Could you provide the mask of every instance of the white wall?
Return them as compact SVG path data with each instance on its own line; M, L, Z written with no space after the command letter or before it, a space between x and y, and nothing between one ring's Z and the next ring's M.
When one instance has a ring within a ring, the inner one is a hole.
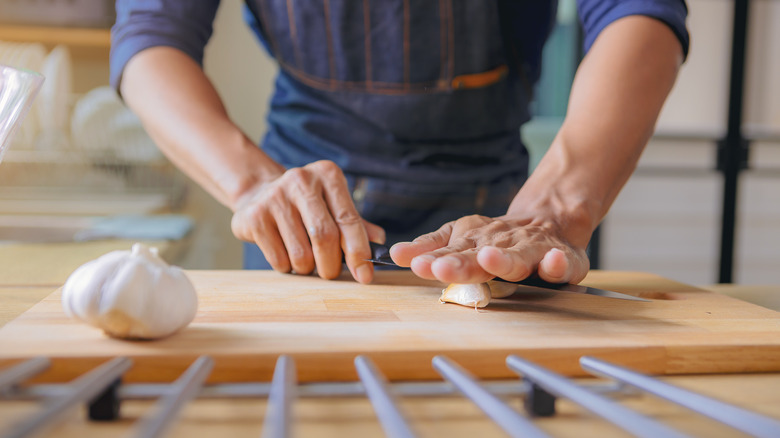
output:
M237 0L223 0L214 24L214 34L206 49L203 68L215 84L228 109L230 116L256 143L267 129L265 120L274 77L277 71L277 66L260 45L242 18L242 2Z
M622 192L605 221L603 247L603 268L610 269L649 271L692 284L711 284L717 281L719 255L722 177L714 171L715 149L711 143L653 140L647 148L637 171ZM726 129L732 10L732 2L725 0L689 0L689 26L692 36L691 52L659 121L658 132L698 132L721 135ZM743 284L780 284L780 172L750 171L741 177L735 260L735 282ZM780 131L780 2L768 0L751 1L748 63L746 79L745 122L769 131ZM751 167L780 169L780 143L754 144L751 154ZM687 169L659 175L658 167Z

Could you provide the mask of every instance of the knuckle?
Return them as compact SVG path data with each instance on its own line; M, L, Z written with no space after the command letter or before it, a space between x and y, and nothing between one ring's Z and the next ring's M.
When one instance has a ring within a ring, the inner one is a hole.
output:
M486 217L476 214L465 216L456 220L456 225L462 226L466 225L467 226L481 225L486 223Z
M295 167L287 170L283 176L285 184L306 185L309 179L307 170L299 167ZM279 190L283 190L283 185L278 185L276 186Z
M294 264L298 264L306 259L307 253L306 249L300 245L294 244L296 245L288 245L287 250L288 256L293 263Z
M231 219L231 230L236 237L240 239L249 241L257 233L264 234L267 230L269 221L267 211L258 207L254 207L250 209L235 213Z
M428 242L436 240L433 234L434 233L428 233L419 236L413 239L413 242L417 243L422 242Z
M337 227L334 225L326 223L322 223L309 227L307 231L311 240L320 244L329 244L334 242L338 242L339 234Z
M515 233L510 231L502 230L501 231L497 231L489 235L490 239L492 245L502 247L510 247L515 244L517 239Z
M336 163L330 160L320 160L309 165L319 173L327 175L331 175L335 173L341 173L341 170Z
M353 209L344 209L334 214L334 219L337 224L344 225L351 225L356 224L361 222L361 218L359 214Z
M263 205L273 205L277 206L285 203L287 198L284 189L281 185L274 185L273 187L269 187L265 194L264 201L263 203L257 205L256 209L264 208Z

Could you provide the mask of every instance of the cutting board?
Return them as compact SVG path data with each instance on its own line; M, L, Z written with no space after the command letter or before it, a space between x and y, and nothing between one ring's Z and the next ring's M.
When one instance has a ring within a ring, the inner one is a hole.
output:
M408 272L380 271L371 285L359 285L345 276L335 281L264 271L187 271L199 294L199 311L193 323L180 333L159 341L133 342L107 338L101 331L72 320L63 313L58 290L0 330L0 366L38 355L53 357L53 367L37 381L65 381L115 356L130 356L136 363L126 377L128 381L171 381L199 355L210 355L217 361L210 382L269 381L277 356L288 353L296 360L300 381L357 379L352 363L357 354L367 354L391 380L426 379L438 377L429 363L434 355L445 354L484 379L516 377L505 365L505 356L515 354L567 375L583 375L576 360L583 355L591 355L654 374L723 373L780 371L780 313L646 273L594 271L582 283L648 298L653 302L639 302L560 292L522 291L479 310L438 301L443 284L419 279Z

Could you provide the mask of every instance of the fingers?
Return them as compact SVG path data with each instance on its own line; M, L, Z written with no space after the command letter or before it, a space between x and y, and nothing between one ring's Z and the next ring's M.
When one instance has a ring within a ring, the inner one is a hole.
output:
M589 261L584 251L580 252L564 251L557 248L554 248L547 252L539 264L538 273L541 278L546 281L556 283L578 283L584 279L589 269Z
M274 218L288 258L295 273L307 275L311 273L315 267L315 261L318 255L313 254L306 228L301 215L297 208L289 204L276 206L273 210Z
M330 161L320 161L312 165L321 176L324 187L323 194L331 215L341 236L340 243L347 266L355 279L362 283L370 283L373 277L373 264L367 260L371 258L371 252L369 244L369 237L363 221L354 204L345 178L340 168ZM337 268L340 272L341 264L341 259L339 256Z
M242 240L254 241L260 248L273 268L278 271L308 274L316 268L321 277L331 279L339 277L342 267L342 249L348 266L354 277L362 283L371 282L373 275L373 265L367 261L371 256L369 238L382 243L385 238L384 229L362 220L353 203L344 175L334 162L320 161L301 168L289 169L278 179L247 194L234 215L232 226L234 234Z
M394 262L400 266L410 267L414 258L431 251L447 246L449 242L453 227L453 223L451 222L444 225L437 231L423 235L410 242L402 242L394 244L390 249L390 255ZM430 258L431 263L435 257Z
M487 246L481 249L477 257L477 261L482 268L493 276L512 281L518 281L526 278L533 273L538 263L539 251L535 251L537 254L532 254L528 251L490 246Z
M553 283L577 283L583 279L588 272L589 264L586 254L569 247L559 248L550 248L545 245L537 245L537 247L529 246L521 250L514 248L500 248L488 246L481 249L477 257L477 261L485 270L496 277L512 281L517 281L527 278L535 272L544 280Z
M367 261L371 256L369 241L384 242L385 234L383 228L362 219L354 205L343 173L332 161L320 161L301 168L287 170L282 177L258 190L255 197L246 202L236 211L232 226L237 237L256 242L276 271L310 273L316 268L320 276L327 279L336 278L341 273L342 255L353 277L361 283L370 283L373 277L373 265ZM449 283L480 283L496 277L514 281L522 280L535 272L544 280L552 282L580 282L587 274L589 263L584 249L570 245L565 238L564 228L553 222L538 222L532 225L527 219L495 218L473 215L446 224L436 231L419 237L411 242L398 243L390 249L390 256L401 266L409 266L417 276Z
M525 221L514 221L503 218L488 218L481 216L469 216L447 224L435 232L424 235L412 241L394 245L390 251L393 260L401 266L410 266L415 274L425 279L435 279L448 283L480 283L496 277L517 282L536 273L544 280L557 283L582 281L590 267L584 250L572 246L555 231L559 227L549 227L529 224Z
M439 280L446 283L460 283L464 284L483 283L493 278L494 276L482 268L477 261L478 250L477 247L459 252L454 252L435 259L430 266L430 270L434 277Z
M291 268L291 264L281 236L275 226L274 221L271 215L267 215L267 219L256 222L250 218L254 217L247 214L243 211L239 211L233 217L231 223L231 227L234 234L239 239L256 243L273 269L279 272L290 272ZM258 223L260 227L256 228L248 226L254 223Z

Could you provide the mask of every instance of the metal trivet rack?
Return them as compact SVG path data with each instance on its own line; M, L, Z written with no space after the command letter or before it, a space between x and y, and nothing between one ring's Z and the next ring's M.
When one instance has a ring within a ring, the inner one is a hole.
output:
M522 379L505 381L480 381L456 363L444 356L435 356L432 361L433 368L443 377L444 381L402 382L390 383L367 356L357 356L354 361L360 382L335 382L297 383L295 362L291 357L283 355L278 358L271 382L204 384L213 367L213 358L201 356L176 380L169 384L121 384L122 375L131 368L132 360L124 357L115 358L66 384L40 384L21 386L23 382L48 368L50 360L43 357L31 359L11 367L0 373L0 398L8 400L34 400L42 402L40 409L0 433L3 438L14 438L32 435L56 420L72 406L85 403L90 420L109 421L119 419L121 400L158 399L152 411L134 424L133 436L144 438L162 436L184 405L193 398L269 398L263 428L263 438L289 438L293 426L291 411L296 398L313 397L368 397L386 436L394 438L418 436L397 402L400 397L466 396L511 437L545 437L550 436L534 424L531 418L554 416L557 398L566 399L638 437L684 437L689 436L613 401L616 396L646 392L680 405L752 436L771 438L780 437L780 421L670 384L626 368L593 357L582 356L580 366L589 373L610 379L607 383L579 384L515 355L506 357L506 365ZM525 413L520 413L502 400L514 396L524 397Z

